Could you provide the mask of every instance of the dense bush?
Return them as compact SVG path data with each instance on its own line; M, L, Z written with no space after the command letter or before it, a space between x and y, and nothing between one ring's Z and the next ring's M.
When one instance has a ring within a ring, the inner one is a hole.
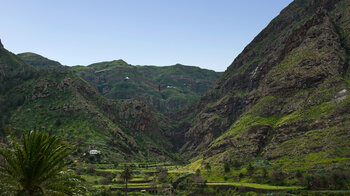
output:
M255 168L250 162L247 167L247 175L252 176L253 175L255 171Z
M205 168L208 172L212 170L211 169L210 163L206 163L205 166Z
M230 164L227 162L225 162L224 165L224 172L226 173L230 172Z
M328 173L320 174L310 174L304 175L306 176L301 179L301 184L309 189L317 190L319 189L340 190L346 190L350 189L350 171L343 171L337 170L339 171L333 171Z
M281 170L277 169L273 169L270 174L270 176L269 176L272 181L279 182L283 181L286 177L286 174Z
M91 174L95 174L96 166L91 164L89 166L88 164L87 171L90 175Z
M234 159L232 162L232 164L235 169L239 169L241 166L242 164L238 161L240 160Z

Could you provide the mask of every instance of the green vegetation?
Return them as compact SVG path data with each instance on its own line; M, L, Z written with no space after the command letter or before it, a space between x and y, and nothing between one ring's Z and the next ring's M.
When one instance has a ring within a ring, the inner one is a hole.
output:
M17 54L17 56L21 59L26 63L36 68L58 68L63 66L59 63L59 62L51 60L37 54L28 52L26 53Z
M275 190L287 190L298 189L302 189L305 187L295 186L275 186L263 184L249 183L244 183L236 182L238 183L231 182L233 183L219 182L208 182L207 185L210 186L223 185L227 185L237 187L246 187L258 189Z
M69 169L70 163L67 158L72 152L71 147L66 143L62 141L56 136L49 136L45 133L34 131L24 134L21 140L17 141L13 135L6 146L0 147L0 157L3 161L0 162L0 193L4 195L74 195L86 195L86 189L80 177L75 175L73 171Z
M128 181L128 195L141 194L142 191L147 192L142 194L159 195L173 192L175 195L198 194L220 194L233 193L242 195L249 194L244 190L254 190L258 192L262 192L289 191L302 189L305 187L299 186L281 186L271 185L264 183L234 182L233 178L228 178L229 182L225 181L222 175L218 173L217 166L213 166L215 170L209 173L204 169L198 170L195 172L189 172L189 168L178 165L173 165L169 163L130 163L126 167L130 168L133 164L133 178ZM113 170L106 170L102 173L97 171L95 174L83 174L84 178L87 179L90 184L90 192L97 193L102 190L110 190L112 194L121 194L121 191L125 191L125 180L120 178L125 170L124 165L120 165ZM93 165L96 167L104 168L109 167L108 164ZM144 172L146 167L154 171L153 173ZM225 172L224 176L228 177L231 174ZM237 170L232 170L229 172L240 172ZM116 177L112 180L106 180L111 178ZM224 173L224 168L220 170ZM212 177L218 175L216 179Z
M122 60L116 60L116 61L96 63L86 67L76 66L72 68L73 72L77 74L87 81L99 91L103 95L109 98L116 99L127 99L131 98L148 101L156 108L162 112L176 111L185 107L199 100L200 96L204 94L221 74L213 71L198 68L198 67L179 65L161 67L153 66L133 66L128 64Z
M127 167L128 168L125 168L122 172L120 176L120 180L121 178L125 184L125 195L127 195L128 189L128 183L132 178L132 174L133 176L131 169Z
M104 98L86 82L66 68L48 69L44 66L39 69L33 64L34 68L26 64L16 56L4 49L0 49L0 61L5 67L4 71L5 75L0 74L0 135L5 135L4 126L10 125L18 137L25 130L37 129L46 131L50 134L56 135L67 141L77 143L78 148L74 155L77 160L89 163L117 163L126 159L143 161L172 160L179 158L170 151L172 146L164 137L158 125L158 114L154 114L151 108L141 101L131 100L125 100L115 101ZM42 57L29 53L20 55L24 60L28 57L41 59ZM94 149L101 151L99 155L90 155L89 151ZM156 151L151 153L150 148Z

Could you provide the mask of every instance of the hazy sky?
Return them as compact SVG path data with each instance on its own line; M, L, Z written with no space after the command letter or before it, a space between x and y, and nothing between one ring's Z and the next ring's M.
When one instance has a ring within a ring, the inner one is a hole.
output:
M15 53L28 52L34 52L67 65L86 65L96 62L118 59L122 59L133 65L172 65L178 63L197 66L218 71L224 71L249 42L285 7L293 0L30 0L1 0L0 9L0 38L7 49Z

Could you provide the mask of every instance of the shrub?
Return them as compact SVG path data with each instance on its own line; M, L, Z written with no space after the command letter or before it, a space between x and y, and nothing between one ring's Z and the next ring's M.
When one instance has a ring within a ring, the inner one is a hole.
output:
M206 163L205 165L205 169L208 171L212 170L211 169L210 163Z
M270 177L273 181L278 182L280 182L284 180L286 176L284 172L280 170L276 169L273 169L270 175Z
M166 182L166 177L168 176L168 172L166 171L162 171L164 172L160 172L157 176L158 181L161 182Z
M254 174L255 170L254 166L250 163L249 163L247 167L247 173L250 177L251 176Z
M262 171L262 177L265 178L268 176L268 172L266 168L263 168Z
M332 190L349 189L350 174L349 171L333 171L325 174L311 174L307 175L303 178L301 178L301 184L305 186L309 189L328 189Z
M100 184L105 185L112 183L111 182L111 180L107 178L103 178L100 180Z
M241 167L241 163L236 159L232 161L234 162L232 163L234 168L237 169L239 169Z
M299 179L303 177L303 175L301 171L299 170L298 170L295 175L295 177Z
M224 165L224 172L226 173L230 172L230 166L228 162L225 162Z
M91 164L89 164L87 168L87 172L90 174L94 174L96 169L96 166Z
M196 171L196 175L200 175L200 169L197 169Z

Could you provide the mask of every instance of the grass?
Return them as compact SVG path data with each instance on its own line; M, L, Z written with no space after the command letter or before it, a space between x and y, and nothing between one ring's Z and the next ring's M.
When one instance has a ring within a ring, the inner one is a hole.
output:
M168 171L168 173L180 173L178 174L185 173L195 173L196 170L200 168L203 161L203 159L198 159L200 160L195 161L190 164L183 167L180 167L180 168Z
M258 189L271 190L289 190L302 189L305 187L297 186L276 186L264 184L251 183L235 182L208 182L207 184L208 186L225 185L237 187L246 187Z
M149 181L153 180L155 177L153 176L148 178L140 177L136 177L132 178L129 182L131 183L135 183ZM123 182L118 178L114 178L113 181L118 182Z
M98 176L86 175L80 175L89 183L94 184L95 182L99 182L103 177L102 176Z
M325 102L319 105L313 106L307 109L305 108L301 108L298 110L290 114L283 117L278 121L277 125L281 125L287 123L289 123L302 120L303 119L315 119L321 116L326 115L332 112L336 106L333 102L329 101L330 102Z
M124 170L120 169L96 169L97 172L101 172L114 173L120 173Z
M153 186L149 183L128 183L128 188L150 188ZM99 188L103 187L108 188L125 188L125 184L110 184L106 185L93 185L94 188Z
M319 165L330 165L335 163L340 164L346 163L350 163L350 159L349 157L345 157L329 158L329 154L333 153L330 151L331 152L326 152L312 153L305 155L294 157L282 158L274 162L275 165L286 165L285 171L297 171L299 170L304 171L309 170L309 169Z

